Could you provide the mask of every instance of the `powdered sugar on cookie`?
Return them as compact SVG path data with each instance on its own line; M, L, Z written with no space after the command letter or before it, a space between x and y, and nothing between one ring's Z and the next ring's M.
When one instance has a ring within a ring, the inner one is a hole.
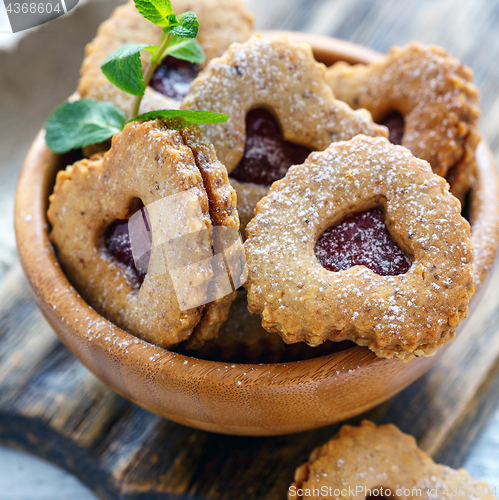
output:
M469 224L461 217L459 202L449 194L445 181L432 173L428 164L415 158L404 148L392 145L385 139L359 136L350 141L333 144L325 151L313 153L303 165L292 167L284 179L276 182L257 206L255 216L247 228L248 239L245 244L250 275L247 287L250 311L261 314L264 329L279 332L286 342L304 341L315 346L326 340L352 340L361 345L367 345L380 356L408 359L415 355L432 354L436 348L452 338L457 324L467 316L467 305L473 290L472 265L473 249L469 239ZM317 261L314 252L317 239L324 230L352 214L380 206L385 213L387 228L399 247L411 257L412 264L408 272L397 276L381 276L361 265L339 272L326 271Z

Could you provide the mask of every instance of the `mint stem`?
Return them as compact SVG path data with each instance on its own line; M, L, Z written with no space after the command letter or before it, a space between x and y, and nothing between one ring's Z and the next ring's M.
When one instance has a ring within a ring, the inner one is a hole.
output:
M158 65L162 60L171 40L171 34L167 34L158 49L152 54L151 59L148 65L144 74L144 82L146 89L153 75ZM138 116L140 106L143 96L136 96L135 98L130 116L130 120Z

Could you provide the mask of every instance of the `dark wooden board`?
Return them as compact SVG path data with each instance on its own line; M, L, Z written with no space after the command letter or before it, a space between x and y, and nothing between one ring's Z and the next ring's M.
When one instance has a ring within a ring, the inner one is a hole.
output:
M104 499L283 499L296 466L306 460L311 450L334 435L338 425L291 436L263 438L223 436L195 430L161 419L122 399L96 379L61 345L35 305L19 266L15 265L0 285L0 441L42 456L73 472ZM399 2L395 0L275 0L252 0L247 3L255 13L258 28L294 29L341 37L385 52L392 44L403 44L412 39L440 44L475 70L475 80L482 93L482 132L496 153L499 147L499 36L499 1L478 0L466 2L418 0ZM421 446L441 462L457 467L461 464L477 433L499 401L499 295L494 291L498 273L497 269L482 300L460 336L427 374L392 400L365 415L378 422L392 422L416 436ZM2 65L0 84L10 89L8 105L0 115L1 131L13 131L6 143L12 148L4 152L10 165L17 164L43 118L28 123L17 111L30 109L44 117L49 109L71 92L73 85L60 80L51 95L29 84L33 67L25 64L25 60L36 61L35 47L41 42L50 44L52 67L38 67L46 82L71 67L70 76L75 82L78 64L51 30L51 24L28 36L21 46L24 59L16 61L18 55L0 54ZM94 21L98 2L81 9L85 20ZM58 26L66 36L75 31L62 18ZM33 135L22 138L17 131L22 127Z
M124 400L100 382L62 346L31 299L31 293L19 266L15 266L0 286L0 441L42 456L71 471L104 499L246 499L250 498L269 499L284 498L296 466L305 461L312 449L332 437L337 429L337 425L296 435L266 438L224 436L191 429L160 418ZM392 422L416 436L422 447L444 463L459 466L483 421L487 408L495 408L499 400L497 385L499 378L499 336L497 330L499 297L489 287L463 332L449 347L445 354L427 374L392 400L353 421L366 417L378 422Z

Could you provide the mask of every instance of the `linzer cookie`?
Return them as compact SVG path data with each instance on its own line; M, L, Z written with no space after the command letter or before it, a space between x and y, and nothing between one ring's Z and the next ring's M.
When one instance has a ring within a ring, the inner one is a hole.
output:
M86 56L81 69L81 77L78 88L79 96L106 101L111 101L126 113L130 112L134 97L119 89L109 82L101 70L101 66L105 59L125 44L134 44L159 45L162 37L162 27L154 25L141 16L135 7L134 1L130 0L127 4L116 8L111 18L100 26L96 38L86 47ZM172 0L172 6L175 12L180 13L191 10L196 14L200 25L197 39L205 53L207 61L222 54L231 43L245 41L251 36L253 19L241 0ZM156 70L142 100L140 113L158 109L175 109L188 90L191 82L200 70L199 66L168 56ZM149 52L142 52L142 61L145 68L150 56Z
M340 61L327 69L327 80L337 97L356 109L364 108L370 111L375 121L387 125L391 130L390 141L407 147L416 157L429 161L435 173L447 177L453 194L462 200L472 184L476 169L475 150L480 138L476 122L480 113L477 106L478 92L473 84L471 70L449 55L441 48L433 46L428 47L414 42L402 48L395 47L383 58L368 65L351 65Z
M168 347L188 339L197 344L215 336L221 323L225 320L234 295L223 257L224 248L215 249L217 231L228 231L223 244L230 238L236 240L238 221L235 196L223 167L216 158L213 148L204 142L198 129L171 130L163 121L128 124L122 133L115 135L110 151L91 160L83 160L58 173L54 192L51 196L48 217L52 227L50 238L57 249L60 262L70 280L89 304L114 323L137 336L163 347Z
M336 498L362 500L369 498L415 498L426 500L450 497L462 499L479 499L496 500L491 488L487 483L475 481L464 469L455 470L445 465L436 464L428 455L418 448L416 441L412 436L405 434L392 424L377 426L372 422L365 420L357 427L344 425L335 438L312 452L309 462L302 465L295 471L295 481L288 490L288 500L307 499L331 499Z
M467 316L469 298L473 292L472 262L473 248L469 238L469 223L460 216L460 202L448 192L445 180L433 173L428 163L416 158L405 148L391 144L384 138L373 138L360 135L347 142L334 143L323 152L312 153L302 165L290 167L284 179L274 183L269 192L257 205L254 218L247 227L246 254L249 272L247 285L249 310L262 316L262 326L269 331L278 332L287 343L303 341L314 347L328 339L336 341L349 340L368 347L381 357L397 357L403 360L435 354L436 348L453 339L456 326Z
M354 111L346 104L335 99L325 79L325 65L315 62L310 45L294 43L286 37L266 38L256 35L245 43L232 45L222 57L213 59L195 80L189 93L182 102L181 109L218 111L229 115L227 123L212 125L203 129L208 140L213 143L220 161L226 166L238 195L241 219L244 225L253 215L254 201L261 197L275 180L282 178L291 165L302 163L311 151L325 149L331 142L351 139L358 134L387 136L386 128L374 124L369 113L364 110Z

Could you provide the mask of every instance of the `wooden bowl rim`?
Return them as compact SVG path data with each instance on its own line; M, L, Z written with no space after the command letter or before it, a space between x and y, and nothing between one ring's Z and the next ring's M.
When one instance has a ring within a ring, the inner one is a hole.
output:
M59 157L46 148L43 128L30 149L23 166L16 191L15 224L19 255L25 272L38 304L64 343L91 371L121 394L130 399L130 395L108 379L106 367L98 364L95 353L98 352L107 359L120 359L124 362L141 366L144 373L151 370L188 384L194 370L206 375L196 382L201 386L228 385L224 372L230 364L231 374L242 379L250 372L253 378L257 376L260 389L264 391L299 390L304 379L291 375L295 366L304 368L315 385L334 376L352 377L368 368L390 369L400 360L379 358L365 347L353 347L343 351L307 360L265 364L247 364L204 360L169 351L148 343L122 330L101 316L88 305L68 281L59 264L49 239L46 212L48 200L45 193L50 192L56 163ZM482 253L475 273L480 287L491 268L497 251L497 241L499 234L499 184L493 158L487 145L483 141L476 152L479 162L478 182L472 194L471 206L472 220L481 221L472 228L472 238ZM300 32L263 32L270 35L287 34L296 40L310 43L319 59L329 62L344 51L349 62L368 62L380 57L379 53L346 41L302 33ZM73 309L79 309L81 317L85 316L89 321L68 325L62 315L69 303ZM100 324L99 336L89 328L88 324ZM427 358L419 358L410 362L431 365ZM82 351L83 341L89 343ZM45 286L50 282L50 289Z

